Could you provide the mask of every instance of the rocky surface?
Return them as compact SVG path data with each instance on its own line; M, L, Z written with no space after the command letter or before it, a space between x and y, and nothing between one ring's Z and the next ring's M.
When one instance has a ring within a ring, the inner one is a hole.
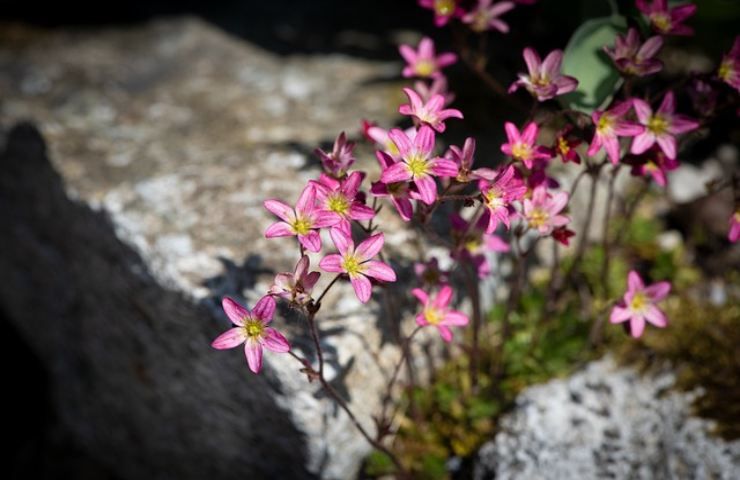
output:
M675 378L669 372L643 377L631 369L617 367L610 358L589 364L586 369L566 379L554 381L528 389L519 396L515 410L502 420L500 433L480 450L475 471L475 479L561 479L566 478L657 479L734 479L740 470L740 441L725 442L711 435L711 423L691 416L692 395L670 390Z
M297 363L287 355L267 355L264 375L252 376L238 351L214 352L208 343L229 325L217 304L225 293L253 303L269 284L275 272L293 270L297 247L289 239L265 240L261 234L273 219L261 206L262 199L276 196L294 202L304 181L317 175L317 166L310 153L316 145L332 141L340 130L356 131L363 117L392 125L401 93L395 80L399 65L335 56L278 57L230 37L192 18L156 21L144 26L87 31L41 31L10 25L0 27L0 128L2 132L0 270L5 274L0 291L1 307L49 369L56 408L63 425L83 447L124 478L348 478L369 449L343 414L297 371ZM399 354L388 315L378 315L385 302L360 305L344 284L325 300L332 315L321 320L332 381L348 398L359 418L372 430L371 414L377 411L386 376ZM297 319L281 314L275 324L289 332L299 353L311 354ZM405 240L404 232L387 236L392 258ZM374 158L365 154L365 165L375 168Z

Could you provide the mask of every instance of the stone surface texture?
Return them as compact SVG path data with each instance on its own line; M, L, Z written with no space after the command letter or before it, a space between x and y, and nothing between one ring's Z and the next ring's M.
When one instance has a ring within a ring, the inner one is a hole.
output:
M218 307L221 295L230 294L253 305L279 271L293 271L298 246L290 239L266 240L261 233L274 219L262 207L262 200L272 197L294 202L304 182L320 172L311 151L344 130L356 137L362 117L393 125L401 92L396 77L400 65L332 55L279 57L229 36L195 19L178 17L125 28L43 31L12 25L0 27L0 128L2 132L0 270L4 275L0 295L3 310L49 368L59 419L79 442L123 478L351 478L370 449L343 414L298 372L298 362L286 355L267 354L263 375L251 375L240 351L215 352L209 342L230 325ZM371 414L377 412L386 378L399 355L388 316L380 313L387 302L360 305L347 284L329 293L320 323L328 358L328 374L362 421L373 432ZM310 356L310 344L297 316L283 310L274 323L290 335L298 352ZM404 232L388 235L389 256L397 259L406 238ZM368 151L362 159L365 168L378 168Z
M630 368L619 368L608 358L589 364L584 370L570 377L527 389L519 397L514 411L502 419L500 433L480 450L475 470L475 479L599 479L603 478L659 480L664 479L735 479L740 471L740 441L726 442L711 435L711 423L691 415L692 395L671 390L675 378L670 372L643 376Z

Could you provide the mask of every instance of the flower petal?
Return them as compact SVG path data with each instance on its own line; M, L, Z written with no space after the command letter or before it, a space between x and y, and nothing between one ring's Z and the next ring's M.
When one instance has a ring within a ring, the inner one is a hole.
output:
M236 325L240 326L244 326L245 319L251 318L250 311L229 297L224 297L222 300L222 307L230 321Z
M220 335L212 342L211 346L216 349L220 350L233 348L244 342L248 338L244 329L245 328L237 327L228 330Z
M343 260L341 255L337 254L329 254L322 259L319 263L319 267L324 270L328 272L332 272L336 273L343 272L342 262Z
M406 163L398 162L383 171L380 178L381 182L388 184L402 182L410 180L413 176Z
M435 181L433 177L426 175L427 176L418 177L414 179L414 183L418 189L421 201L428 205L433 204L437 197L437 186Z
M276 222L268 227L265 231L265 237L268 238L282 237L287 236L291 236L295 235L295 233L290 225L285 222Z
M276 307L276 303L273 297L269 296L263 296L256 304L252 310L252 314L253 318L259 319L263 321L263 323L268 323L272 320Z
M363 272L366 276L387 282L396 282L396 275L393 269L385 263L378 261L368 261L362 265L367 269Z
M301 245L303 245L308 251L316 253L321 250L321 238L318 232L313 230L308 233L304 235L298 235L298 239Z
M313 184L309 183L303 190L300 195L297 202L295 210L299 213L306 213L310 212L314 209L315 205L316 195L315 188Z
M641 134L635 137L632 143L631 148L631 153L637 155L641 154L648 150L655 142L655 135L648 131L646 131Z
M436 297L432 300L432 305L437 308L442 309L446 308L450 304L453 294L453 289L448 285L444 285L440 290Z
M634 293L644 289L644 282L640 276L635 270L631 270L628 275L628 293Z
M670 282L664 281L652 284L644 289L645 294L654 302L660 301L666 297L671 290L671 286Z
M334 228L329 231L332 240L337 249L341 255L346 255L348 251L353 250L354 246L351 236L348 235L348 233L340 229Z
M434 148L435 144L435 132L432 128L427 125L422 125L419 129L413 143L417 152L422 153L426 155L430 154Z
M469 320L468 316L461 312L457 311L448 311L444 318L440 323L441 325L458 326L464 326L468 324Z
M674 136L668 135L662 135L657 138L657 142L660 147L667 157L671 159L676 159L677 150L676 140Z
M415 296L424 306L428 305L429 301L429 297L427 293L421 289L417 288L413 288L411 292L413 296Z
M632 317L630 324L631 335L635 338L639 338L642 334L644 330L645 326L645 318L641 315L636 315Z
M366 303L370 298L372 290L372 286L370 280L366 277L362 275L355 275L350 278L351 284L358 298L362 303Z
M529 72L530 76L537 75L540 69L541 61L540 57L534 49L528 47L523 50L523 56Z
M436 325L441 337L444 341L448 343L451 342L453 338L453 334L451 330L447 327L443 325Z
M273 328L267 327L265 330L265 336L262 338L264 347L271 351L278 353L285 353L289 351L291 347L288 341L283 335Z
M263 202L264 207L269 211L281 219L285 221L291 221L295 216L293 208L283 202L279 200L272 199L268 199Z
M656 327L663 328L667 326L667 319L664 313L657 306L653 305L649 305L646 310L644 314L645 319Z
M245 354L247 361L249 367L252 372L256 374L260 371L262 367L263 353L263 348L256 340L250 339L245 342Z
M622 306L617 305L613 307L610 316L610 323L621 323L627 321L632 315L630 310Z
M363 262L372 258L378 254L384 245L384 233L379 233L369 237L358 245L355 252L360 261Z

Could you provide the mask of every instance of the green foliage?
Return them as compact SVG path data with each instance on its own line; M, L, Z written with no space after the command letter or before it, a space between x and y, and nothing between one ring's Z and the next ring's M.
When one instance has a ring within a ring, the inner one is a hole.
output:
M577 90L559 98L565 107L588 113L604 107L610 100L616 90L621 78L609 59L603 51L603 45L613 45L617 34L623 32L626 28L626 21L624 17L615 15L609 17L597 18L586 21L574 32L564 51L563 66L562 70L564 74L572 76L578 79L579 83Z

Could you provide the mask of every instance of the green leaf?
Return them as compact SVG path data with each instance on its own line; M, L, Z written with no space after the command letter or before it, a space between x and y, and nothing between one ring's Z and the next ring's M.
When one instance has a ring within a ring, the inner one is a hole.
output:
M608 57L603 51L603 46L613 46L617 33L622 33L626 28L626 19L620 15L587 20L576 30L565 48L562 70L564 74L572 76L578 79L579 83L577 90L566 95L559 97L565 107L591 114L594 110L603 108L610 100L621 80L620 75Z

